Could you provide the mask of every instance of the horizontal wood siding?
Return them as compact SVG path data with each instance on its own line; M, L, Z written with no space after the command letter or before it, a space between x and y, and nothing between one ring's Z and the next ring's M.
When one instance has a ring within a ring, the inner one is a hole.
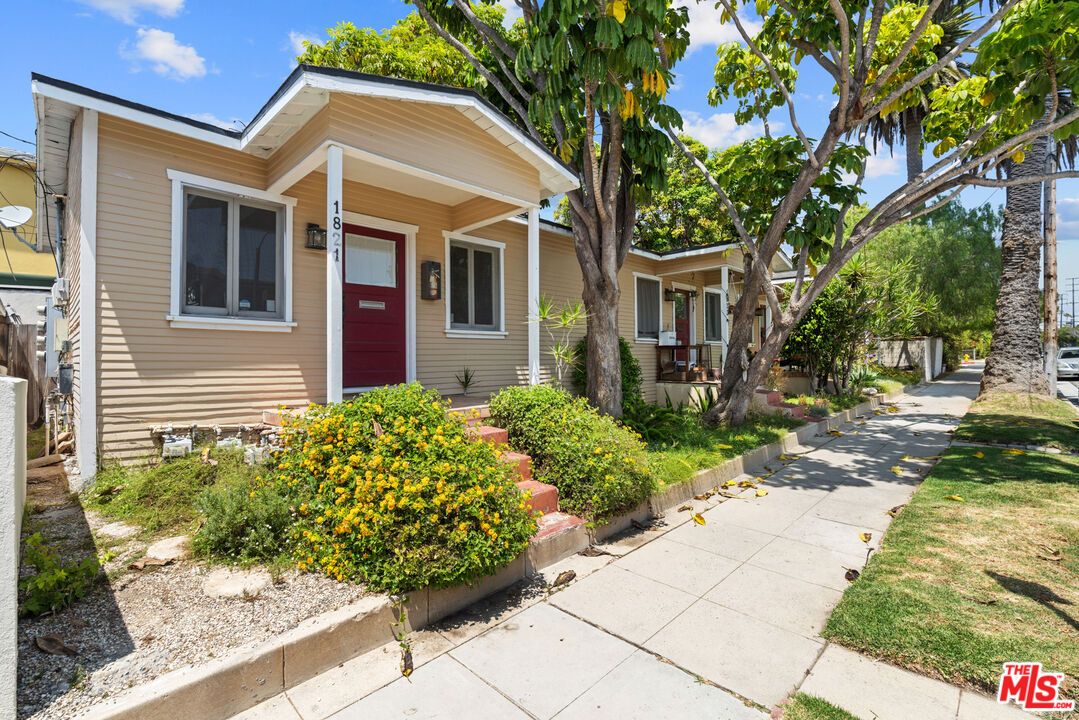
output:
M539 202L539 172L480 128L454 108L432 104L333 94L330 99L330 136L335 140L425 170L464 181L476 186L531 202Z
M80 360L82 351L80 333L81 318L80 305L80 253L81 215L82 126L83 118L81 113L72 121L66 182L67 199L64 205L63 231L64 239L62 254L62 275L68 279L69 289L66 311L69 338L71 342L71 360L73 367L73 419L75 428L81 428L80 420L82 416Z

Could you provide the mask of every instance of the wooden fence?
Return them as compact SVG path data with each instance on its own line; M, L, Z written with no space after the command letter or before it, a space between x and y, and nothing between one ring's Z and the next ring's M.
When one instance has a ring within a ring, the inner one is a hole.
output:
M0 366L4 366L8 376L27 380L26 421L29 427L36 428L45 420L45 398L48 381L45 372L45 361L37 357L37 326L33 324L18 324L10 322L6 317L0 316Z

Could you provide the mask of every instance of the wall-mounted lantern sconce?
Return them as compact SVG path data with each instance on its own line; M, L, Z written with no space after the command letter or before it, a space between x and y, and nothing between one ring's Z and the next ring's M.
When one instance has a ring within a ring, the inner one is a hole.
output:
M664 291L664 300L668 302L674 302L676 297L676 291L670 288L666 288Z
M441 299L441 263L433 261L426 261L421 264L421 298L427 300L437 300Z
M308 223L306 227L306 237L305 248L325 250L327 246L326 242L327 238L327 234L325 229L320 227L317 223Z

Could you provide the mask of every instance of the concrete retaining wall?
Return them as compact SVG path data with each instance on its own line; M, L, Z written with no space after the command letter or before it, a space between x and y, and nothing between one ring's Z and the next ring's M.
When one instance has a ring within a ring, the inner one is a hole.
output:
M21 523L26 494L26 415L27 381L0 375L0 569L0 631L3 639L0 645L0 717L16 717L17 632L18 622L17 587L19 568Z
M930 381L943 373L943 339L936 337L916 337L912 338L886 339L879 340L878 356L880 364L889 367L909 368L918 367L922 369L925 381Z

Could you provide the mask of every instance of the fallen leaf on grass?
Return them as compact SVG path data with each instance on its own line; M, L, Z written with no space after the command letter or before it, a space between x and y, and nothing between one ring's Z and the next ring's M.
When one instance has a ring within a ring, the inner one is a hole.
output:
M864 532L859 534L859 538L865 543L869 543L872 539L872 533Z
M1024 421L1018 421L1016 424L1020 426L1027 426L1030 424Z
M678 512L689 511L693 510L692 506L688 505L684 505L678 508Z
M702 526L706 524L705 519L698 513L694 513L692 516L693 521Z
M551 586L553 588L567 583L576 578L576 572L572 570L566 570L559 574Z
M898 476L902 476L903 472L902 468L898 465L896 465L891 467L891 472L892 472Z
M725 444L719 443L717 443L713 446L717 449L724 450L729 449L733 449L733 446Z
M981 451L979 451L973 454L974 459L975 458L981 459L984 458L984 453Z
M150 557L142 557L135 561L129 565L129 569L139 570L153 566L164 566L169 564L173 561Z
M54 633L50 633L46 635L35 637L35 644L39 649L48 654L57 655L64 655L70 657L75 657L79 655L78 651L65 644L58 634Z
M108 497L114 495L124 489L122 485L114 485L105 488L101 490L97 493L98 497Z
M768 495L769 490L759 489L756 492L756 496L759 497L763 497L767 495Z
M1025 455L1025 450L1008 448L1001 451L1003 454L1016 455Z
M847 581L851 583L857 580L860 576L860 572L855 569L845 568L846 571L844 576Z
M954 501L964 502L964 500L961 496L955 495L948 495L943 497L946 499Z

